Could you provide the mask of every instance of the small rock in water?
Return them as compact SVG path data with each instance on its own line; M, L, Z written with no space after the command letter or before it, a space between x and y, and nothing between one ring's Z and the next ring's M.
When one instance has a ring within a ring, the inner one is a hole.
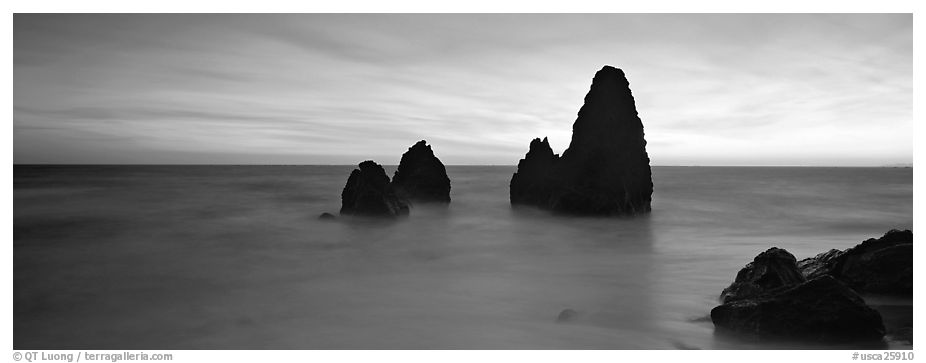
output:
M325 212L318 216L318 219L323 220L332 220L336 219L336 215L335 217L333 214L326 212Z
M701 348L695 346L689 345L681 341L676 339L674 339L670 340L670 342L673 346L674 347L679 350L700 350Z
M557 322L569 322L573 321L578 317L579 313L574 310L570 309L566 309L562 310L559 314L556 319Z

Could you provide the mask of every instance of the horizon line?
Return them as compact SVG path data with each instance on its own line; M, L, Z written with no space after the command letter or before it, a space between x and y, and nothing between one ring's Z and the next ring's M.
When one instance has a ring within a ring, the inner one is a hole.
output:
M119 163L13 163L13 166L355 166L358 164L296 164L280 163L282 164L268 163L259 164L255 163L133 163L129 164ZM683 165L679 164L671 165L667 164L663 165L651 165L651 167L786 167L829 168L913 168L913 164L897 163L899 164L863 165L797 165L793 164L759 165L742 164L728 165L696 164ZM443 164L446 166L492 166L517 167L517 164ZM378 164L382 166L398 166L398 164Z

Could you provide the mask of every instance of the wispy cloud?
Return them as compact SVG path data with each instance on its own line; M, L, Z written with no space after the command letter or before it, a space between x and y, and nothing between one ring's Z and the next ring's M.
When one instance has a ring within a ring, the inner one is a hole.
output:
M834 164L897 163L912 162L912 17L908 14L527 14L135 14L18 14L14 16L14 157L16 162L166 162L351 163L370 158L393 164L407 147L419 139L428 139L447 163L512 164L522 157L531 138L547 136L558 153L568 145L572 125L594 72L606 63L626 69L649 142L649 153L656 164Z

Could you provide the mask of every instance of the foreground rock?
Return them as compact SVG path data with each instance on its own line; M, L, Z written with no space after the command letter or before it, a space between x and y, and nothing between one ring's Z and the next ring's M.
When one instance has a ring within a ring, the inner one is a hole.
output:
M814 257L804 259L798 262L798 267L805 278L810 279L830 274L830 272L837 258L845 252L835 249L830 250L819 254Z
M891 230L879 239L869 239L856 246L843 251L834 249L797 262L793 256L785 250L773 248L761 254L739 272L733 284L721 293L722 305L711 310L711 318L716 327L765 337L791 337L822 341L844 341L879 340L885 335L885 323L880 313L867 305L857 293L898 294L912 296L913 238L911 230ZM894 326L902 326L891 334L902 337L905 331L912 331L912 322L900 321L888 321Z
M350 215L381 216L391 217L407 215L409 211L408 206L397 197L383 168L374 162L369 160L359 164L359 168L352 171L342 192L342 205L340 213Z
M742 333L752 334L762 337L785 337L824 342L868 341L880 340L884 336L885 330L880 314L871 308L852 290L830 276L822 276L775 293L763 295L759 297L735 301L715 307L711 312L711 318L715 326Z
M832 250L798 262L802 273L809 278L828 275L833 277L860 293L872 293L906 295L913 295L913 236L910 230L891 230L879 239L869 239L854 247L844 251Z
M399 197L415 202L432 202L449 203L451 184L444 165L434 154L431 146L427 145L426 141L422 140L411 147L402 155L400 163L394 175L392 182L394 189Z
M592 215L631 215L649 212L653 187L642 122L638 116L628 82L622 70L610 66L606 66L596 73L589 91L574 123L571 143L561 157L554 155L547 140L533 139L528 154L519 163L519 168L512 178L510 186L510 200L512 204L525 204L564 213Z
M726 303L756 297L773 292L778 289L790 287L805 282L805 278L798 269L796 258L786 250L774 247L757 255L752 262L739 271L733 283L721 293L721 302Z
M733 283L723 291L720 298L723 304L711 310L711 319L716 327L765 338L797 338L821 342L879 340L884 336L885 330L880 314L868 306L857 293L831 276L826 274L807 280L802 273L794 256L786 250L773 247L755 257L753 261L739 271Z

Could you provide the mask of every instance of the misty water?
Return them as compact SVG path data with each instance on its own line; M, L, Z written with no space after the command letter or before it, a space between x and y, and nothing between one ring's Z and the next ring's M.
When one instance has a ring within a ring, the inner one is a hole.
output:
M555 216L532 208L512 208L508 202L508 185L514 166L449 166L452 203L447 207L414 205L410 217L393 221L340 218L334 222L316 219L321 212L338 213L341 190L352 166L92 166L44 167L14 166L14 349L432 349L706 349L849 348L788 341L770 342L716 332L707 314L740 268L770 246L784 247L800 259L834 248L844 249L894 228L912 228L912 168L783 168L653 167L654 191L651 216L635 218L586 218ZM888 321L908 319L913 309L911 300L866 296ZM878 348L910 348L910 343L888 336ZM579 312L574 322L557 323L555 319L564 308Z

